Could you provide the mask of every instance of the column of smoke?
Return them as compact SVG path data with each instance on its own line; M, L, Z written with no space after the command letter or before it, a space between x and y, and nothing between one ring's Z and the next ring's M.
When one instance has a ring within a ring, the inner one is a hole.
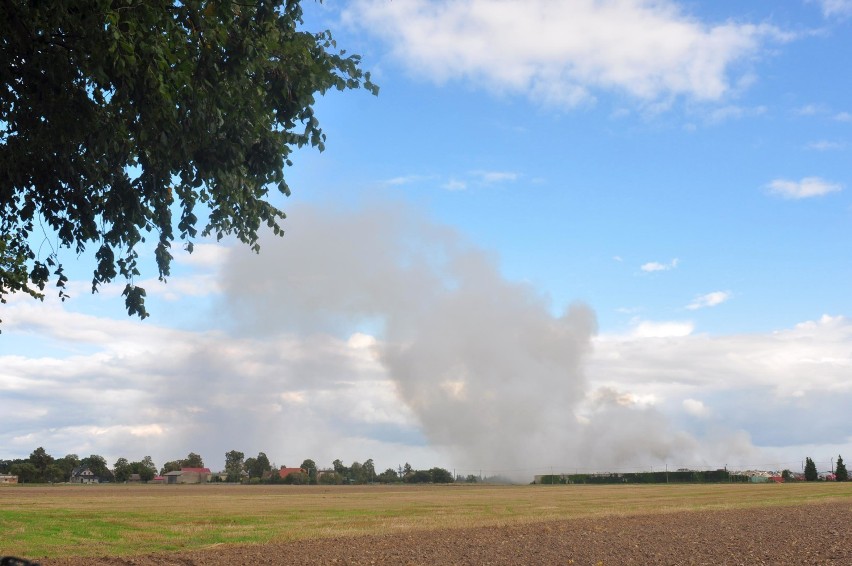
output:
M388 205L354 212L330 212L304 206L290 211L285 238L264 238L259 256L236 252L227 265L224 284L229 306L246 331L265 333L286 331L349 332L366 329L377 334L380 358L401 399L414 411L430 444L447 452L458 469L499 471L508 476L528 478L530 470L554 466L604 466L646 459L663 462L672 450L684 448L689 441L667 434L659 415L628 414L613 405L599 413L608 420L579 422L576 412L588 392L582 369L596 325L593 312L584 305L570 305L561 315L553 316L548 301L529 285L507 281L490 255L465 243L454 231L425 221L405 207ZM618 427L617 418L629 418L629 428Z

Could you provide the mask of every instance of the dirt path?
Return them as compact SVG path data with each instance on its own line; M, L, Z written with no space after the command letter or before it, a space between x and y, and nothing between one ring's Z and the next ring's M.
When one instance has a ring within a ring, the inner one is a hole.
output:
M225 547L188 552L119 558L42 560L42 566L66 566L72 564L118 565L191 565L206 566L244 564L333 565L518 565L641 565L654 564L677 565L852 565L852 505L846 502L791 507L695 512L572 520L493 528L479 528L315 540L257 546Z

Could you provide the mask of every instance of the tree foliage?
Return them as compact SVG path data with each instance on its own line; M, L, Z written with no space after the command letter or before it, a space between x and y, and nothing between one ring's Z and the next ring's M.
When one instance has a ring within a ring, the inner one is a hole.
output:
M46 452L46 451L43 447L39 447L30 454L29 461L31 463L36 467L40 476L44 476L47 467L54 463L54 458Z
M129 478L132 472L129 461L125 458L121 456L115 463L113 467L113 472L114 478L116 482L126 482Z
M338 49L329 32L303 32L300 0L258 0L251 2L199 0L78 0L74 2L40 2L8 0L0 11L0 85L0 211L0 302L8 293L23 292L42 299L46 284L54 280L64 301L66 278L58 253L68 247L77 255L90 248L95 252L92 292L119 277L125 280L124 298L128 314L146 317L145 290L134 283L141 274L139 248L150 236L161 281L170 274L172 244L177 237L190 252L200 226L202 236L234 235L257 251L258 229L265 223L278 235L283 212L268 202L270 186L289 195L283 170L293 149L308 145L323 149L325 137L314 114L315 95L334 89L378 89L361 69L359 57ZM207 215L201 225L197 214Z
M309 483L313 485L317 484L317 467L315 461L311 459L305 459L300 466L301 469L305 470L308 475L309 479Z
M182 463L182 467L191 468L205 468L204 463L202 457L198 454L190 452L187 457Z
M392 468L387 468L386 470L377 476L377 481L381 483L387 484L392 483L397 483L401 481L397 471Z
M818 475L815 463L810 457L806 457L804 472L806 481L815 481L818 479Z
M225 471L227 475L227 482L240 482L242 478L242 474L244 462L244 453L235 450L231 450L225 454Z
M843 460L839 454L835 469L835 477L836 481L848 481L849 478L847 469Z

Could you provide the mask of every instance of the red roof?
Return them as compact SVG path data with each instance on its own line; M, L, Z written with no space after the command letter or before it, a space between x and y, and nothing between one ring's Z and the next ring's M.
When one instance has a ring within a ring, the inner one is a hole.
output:
M210 469L205 467L206 468L181 468L181 472L202 473L210 474L211 473Z
M287 468L282 466L279 471L279 475L282 480L293 473L306 473L304 469L298 468Z

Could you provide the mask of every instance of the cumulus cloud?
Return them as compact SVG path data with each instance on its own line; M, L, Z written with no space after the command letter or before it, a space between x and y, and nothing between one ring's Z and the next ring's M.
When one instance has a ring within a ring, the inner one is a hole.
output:
M727 301L730 297L730 292L724 291L717 291L696 297L690 304L685 307L689 310L696 310L704 308L717 306Z
M652 262L648 262L642 265L641 265L640 269L644 272L648 272L667 271L676 268L679 262L679 259L675 258L668 263Z
M772 194L788 199L800 199L821 196L834 192L839 192L844 188L841 184L828 181L819 177L806 177L799 181L795 181L783 179L777 179L772 181L766 185L767 190Z
M590 382L637 396L653 394L658 398L653 409L669 415L677 422L676 411L704 413L703 419L679 422L678 429L698 438L724 430L746 431L756 446L761 448L786 447L786 454L796 454L796 446L804 446L818 439L821 444L834 446L834 452L850 445L851 440L844 424L847 412L845 408L852 400L852 386L847 377L852 365L852 322L843 317L824 316L791 328L765 334L714 336L692 334L649 343L634 336L601 336L595 339L595 348L587 372ZM761 458L753 449L741 457ZM700 400L705 412L694 402L683 402Z
M406 445L405 454L413 462L438 461L438 455L426 446L413 414L400 400L374 353L374 341L360 333L342 339L325 334L297 335L284 332L268 339L238 338L220 331L192 332L77 315L58 306L21 304L3 314L9 333L31 328L47 339L67 341L66 328L72 329L78 343L84 343L90 352L62 358L31 358L20 356L0 356L0 405L6 414L6 404L26 410L27 418L11 420L0 435L5 450L24 455L40 444L56 456L70 451L82 456L98 452L111 462L121 456L134 460L150 454L158 464L184 456L191 450L201 454L212 468L222 466L226 450L237 449L251 455L263 450L278 464L297 465L307 456L326 466L335 458L364 459L372 456L395 467L398 446Z
M553 2L546 0L473 0L469 1L383 0L356 0L344 14L344 21L385 38L395 56L417 74L438 82L454 79L467 79L499 90L523 93L539 102L570 107L593 99L597 91L623 92L643 102L654 102L680 96L713 101L723 98L737 81L737 66L759 53L768 40L786 40L788 36L771 25L733 22L703 23L670 0L591 1Z

